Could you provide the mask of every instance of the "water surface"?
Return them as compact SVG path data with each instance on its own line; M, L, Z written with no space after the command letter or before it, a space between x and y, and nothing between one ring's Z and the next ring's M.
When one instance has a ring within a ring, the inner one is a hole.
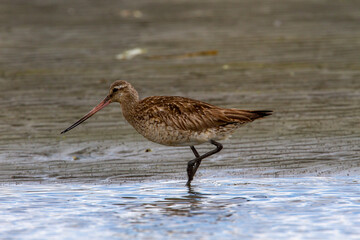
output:
M189 189L176 181L161 181L120 184L24 184L16 185L6 184L1 187L0 208L1 217L0 224L1 239L113 239L118 238L149 239L258 239L358 239L360 232L360 193L359 178L310 178L249 178L203 179Z

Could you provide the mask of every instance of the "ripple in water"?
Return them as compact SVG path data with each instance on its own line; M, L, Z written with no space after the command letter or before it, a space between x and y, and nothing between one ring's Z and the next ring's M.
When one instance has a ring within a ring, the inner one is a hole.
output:
M230 178L213 181L209 179L199 180L190 190L177 181L161 181L118 185L114 184L84 185L60 184L39 184L5 185L1 186L0 205L0 239L102 239L108 238L179 239L191 238L202 239L232 239L241 237L243 239L287 239L291 238L304 239L356 239L360 234L360 190L358 178L270 178L255 179Z

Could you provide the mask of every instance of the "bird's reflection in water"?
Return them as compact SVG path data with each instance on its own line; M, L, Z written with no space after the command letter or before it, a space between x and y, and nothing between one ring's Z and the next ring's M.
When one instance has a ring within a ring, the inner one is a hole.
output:
M137 194L138 197L122 197L123 202L114 204L126 208L119 211L130 211L134 222L142 222L146 219L160 219L165 216L170 217L189 217L196 216L202 218L210 215L213 216L217 216L216 219L222 219L230 217L234 211L234 209L238 209L242 205L249 200L246 198L233 193L227 193L210 188L203 187L203 186L169 187L163 185L159 188L149 187L138 189Z
M153 202L152 204L148 204L146 208L149 209L149 205L150 205L153 211L155 208L163 214L167 215L182 216L191 216L196 214L200 214L203 208L204 204L204 200L208 197L207 194L203 194L200 192L195 190L195 188L191 186L187 186L188 190L186 194L182 194L177 196L167 197L161 200Z
M152 209L152 210L156 209L163 214L170 216L186 216L190 217L195 215L199 215L208 214L212 212L219 214L219 211L223 211L227 212L227 208L232 205L237 204L241 204L249 200L244 198L230 199L226 198L224 199L218 194L204 193L200 191L195 187L191 186L188 186L187 193L178 197L167 197L162 200L156 201L151 204L146 204L146 209L148 210ZM231 215L225 214L229 216Z

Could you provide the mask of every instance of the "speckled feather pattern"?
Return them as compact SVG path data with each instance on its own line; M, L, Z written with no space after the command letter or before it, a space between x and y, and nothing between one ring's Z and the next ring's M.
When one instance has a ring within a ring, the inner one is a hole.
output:
M123 91L119 100L125 119L142 135L149 140L160 144L174 146L188 146L200 144L211 140L221 140L228 137L239 127L258 118L270 115L270 111L252 111L221 108L207 103L192 99L175 96L155 96L146 98L142 100L138 100L138 94L134 88L128 83L124 81L117 81L111 87L121 86L122 91ZM112 93L110 89L110 97Z

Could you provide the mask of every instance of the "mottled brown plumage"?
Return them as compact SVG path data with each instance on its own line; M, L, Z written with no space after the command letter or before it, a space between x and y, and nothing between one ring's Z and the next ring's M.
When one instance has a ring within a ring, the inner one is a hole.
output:
M160 144L174 146L190 146L197 158L189 162L188 169L189 185L202 159L221 150L222 145L215 141L224 139L231 135L239 127L256 119L270 115L272 111L255 111L221 108L207 103L192 99L176 96L156 96L150 97L140 100L137 92L131 84L125 81L118 80L114 82L111 86L107 97L97 106L81 119L65 130L62 133L66 132L79 125L98 111L112 102L119 102L121 106L124 117L139 133L149 140ZM210 142L218 147L214 150L201 156L197 152L194 146L205 142Z
M174 96L157 96L146 98L138 102L128 111L123 106L123 113L128 122L141 134L150 140L164 145L181 146L187 145L188 146L199 144L209 141L210 139L221 140L227 137L237 128L244 124L269 114L269 112L264 112L246 111L234 109L225 109L206 103L192 99Z

